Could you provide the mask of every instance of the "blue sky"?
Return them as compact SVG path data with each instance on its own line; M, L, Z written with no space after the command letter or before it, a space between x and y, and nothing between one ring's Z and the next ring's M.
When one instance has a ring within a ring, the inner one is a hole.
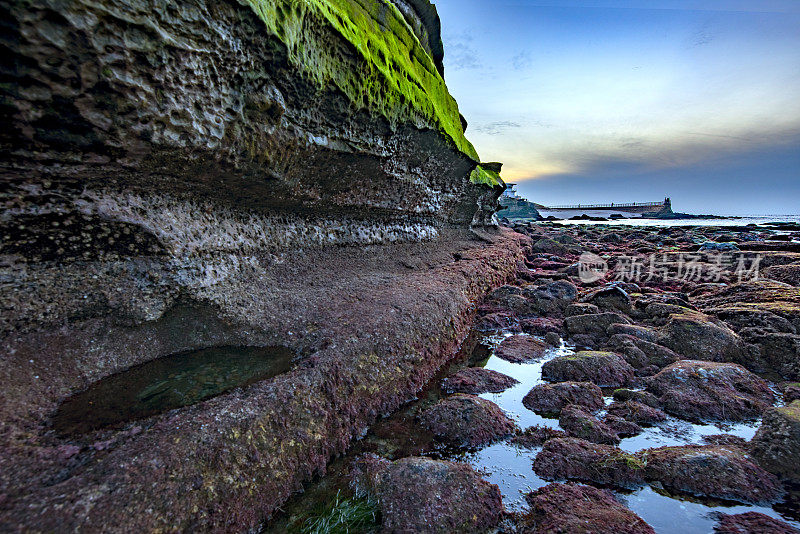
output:
M585 202L658 200L669 194L676 210L698 213L743 214L800 212L800 0L548 0L434 0L442 20L446 81L469 125L467 134L485 161L503 161L505 181L519 183L520 193L542 204Z

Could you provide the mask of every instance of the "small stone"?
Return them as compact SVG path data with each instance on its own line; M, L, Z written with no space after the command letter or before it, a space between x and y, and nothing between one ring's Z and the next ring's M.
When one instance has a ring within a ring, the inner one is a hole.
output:
M519 383L516 379L499 372L478 367L475 367L462 370L444 380L442 384L443 390L448 393L459 393L478 394L490 392L493 393L499 393Z
M425 410L420 416L421 424L444 442L456 447L475 448L480 447L501 439L515 432L516 426L495 403L476 396L463 394L455 394L442 400Z
M523 405L534 412L545 416L557 416L565 406L572 404L579 405L591 410L597 410L604 406L602 391L597 385L590 382L561 382L553 384L539 384L530 390L523 399Z
M667 417L665 413L659 409L631 400L622 402L617 401L608 406L607 411L610 414L640 425L649 426L665 421Z
M548 348L546 344L538 339L527 335L516 335L505 338L495 350L495 355L502 359L514 363L522 363L537 359L542 357Z
M619 443L620 438L614 430L588 412L575 405L569 405L562 410L559 420L559 424L569 436L586 440L594 443L613 444Z

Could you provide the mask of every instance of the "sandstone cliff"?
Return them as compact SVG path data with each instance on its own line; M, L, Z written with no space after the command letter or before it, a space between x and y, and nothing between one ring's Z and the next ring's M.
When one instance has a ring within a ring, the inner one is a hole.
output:
M474 304L484 292L512 276L526 242L518 235L495 232L494 245L475 241L468 228L492 223L502 182L494 171L482 167L444 82L439 21L434 7L426 0L242 0L204 1L7 0L0 2L0 118L2 259L0 376L5 384L0 407L0 530L154 531L159 530L244 530L267 518L296 489L380 415L413 396L465 338ZM291 371L197 404L84 435L64 437L54 430L53 416L65 399L114 374L168 354L223 346L286 346L298 355Z

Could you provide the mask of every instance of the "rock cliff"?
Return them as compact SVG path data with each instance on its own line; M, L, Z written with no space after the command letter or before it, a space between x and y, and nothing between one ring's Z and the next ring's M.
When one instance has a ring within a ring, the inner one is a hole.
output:
M245 530L258 524L381 414L413 396L466 337L474 304L485 292L512 276L528 242L514 233L493 231L476 241L469 227L491 225L503 185L496 172L483 166L464 133L465 123L444 82L439 19L427 0L181 0L177 2L129 0L5 0L0 3L0 184L2 239L0 274L0 377L4 382L0 413L0 530L86 531ZM286 346L297 355L291 370L272 379L247 384L200 403L80 435L59 435L53 421L65 400L109 376L164 356L210 346Z

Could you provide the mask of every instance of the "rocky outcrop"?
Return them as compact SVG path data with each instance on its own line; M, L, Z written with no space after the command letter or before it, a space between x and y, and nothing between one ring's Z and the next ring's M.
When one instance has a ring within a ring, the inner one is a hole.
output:
M763 422L752 441L751 453L762 467L782 478L800 484L800 469L797 459L800 454L800 401L795 401L787 406L771 408L764 413Z
M435 9L427 2L242 0L165 2L35 1L0 5L4 22L0 35L0 116L2 267L0 336L4 393L0 402L0 530L94 531L109 523L128 531L253 529L382 414L411 399L465 340L477 301L514 275L528 241L508 231L486 230L478 242L469 226L491 224L502 184L494 170L481 167L441 74L441 46ZM242 384L200 403L77 436L55 433L52 418L64 400L107 377L163 356L216 346L284 346L296 355L290 370L271 379Z

